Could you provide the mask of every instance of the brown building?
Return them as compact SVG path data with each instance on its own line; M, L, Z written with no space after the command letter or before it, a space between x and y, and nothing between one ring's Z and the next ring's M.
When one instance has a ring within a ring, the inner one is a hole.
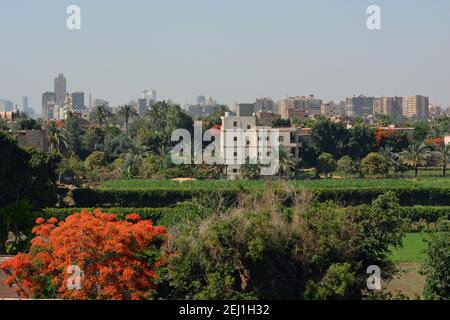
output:
M375 98L374 100L373 111L374 115L384 115L396 118L402 116L402 108L403 98L401 97L381 97L379 98Z
M19 146L24 147L32 147L42 151L47 152L49 148L48 144L48 140L45 132L40 130L22 130L14 132L15 133Z

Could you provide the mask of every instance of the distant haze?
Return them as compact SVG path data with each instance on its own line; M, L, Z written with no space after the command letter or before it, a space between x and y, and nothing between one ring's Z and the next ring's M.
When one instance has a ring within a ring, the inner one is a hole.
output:
M64 73L69 91L84 91L87 105L90 89L93 97L108 100L113 105L125 103L138 98L143 89L157 89L159 98L170 98L181 104L195 101L195 96L200 94L214 97L219 103L252 102L259 96L270 96L277 100L288 95L315 95L322 99L338 101L346 96L361 94L378 96L423 94L447 107L450 103L450 0L379 0L375 1L357 0L334 1L330 0L158 0L152 1L130 0L124 1L96 0L58 1L44 0L34 1L16 0L0 2L0 36L2 47L0 57L0 96L21 104L22 96L29 96L30 104L40 113L42 92L53 89L53 79L60 73ZM373 3L382 8L382 31L369 31L366 27L366 8ZM72 4L80 5L82 12L82 28L79 32L66 29L66 8Z

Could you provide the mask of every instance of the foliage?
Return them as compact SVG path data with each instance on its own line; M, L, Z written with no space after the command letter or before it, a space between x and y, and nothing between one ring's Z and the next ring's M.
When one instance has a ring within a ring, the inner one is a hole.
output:
M339 158L347 154L347 149L350 137L347 129L345 129L344 125L340 123L335 123L328 120L321 120L314 123L311 131L310 138L312 147L316 149L321 153L328 153L332 155L337 158Z
M377 148L390 147L393 152L400 152L404 149L408 147L409 143L408 139L407 134L403 132L399 132L393 129L377 129L375 133L375 147Z
M328 153L323 153L318 157L317 162L316 169L319 174L324 174L329 175L329 174L334 172L337 168L337 164L332 155Z
M289 216L282 208L282 200L286 194L267 194L241 201L241 207L210 217L198 225L190 224L180 228L170 242L172 251L178 253L170 259L168 274L171 294L169 298L184 299L306 299L316 298L355 299L362 298L366 279L365 269L370 265L377 264L383 269L383 278L389 280L395 272L393 266L388 259L389 247L399 245L401 237L400 228L401 222L396 213L397 205L392 195L383 196L371 205L350 209L340 208L330 203L317 205L310 205L306 199L298 199ZM318 283L317 288L310 283Z
M426 277L426 284L424 292L425 299L436 300L449 300L450 298L450 233L440 233L429 242L427 253L427 257L422 270L423 273Z
M415 174L416 179L418 175L419 166L426 165L427 161L431 156L431 150L430 146L424 144L412 143L407 150L401 153L403 162L410 166L414 168Z
M337 170L342 173L346 175L353 175L358 173L358 169L355 163L351 157L347 156L344 156L338 160L337 163Z
M361 165L361 169L364 174L371 176L382 175L386 175L389 171L389 166L386 160L379 153L375 153L373 152L368 155L362 160Z
M95 151L90 155L88 156L84 162L85 168L89 171L94 171L99 170L105 167L106 163L106 154L103 152L99 151Z
M29 254L20 254L4 263L2 267L12 274L6 282L10 285L14 284L19 295L24 298L104 299L147 299L153 297L157 289L158 270L166 258L161 248L167 237L165 227L154 227L151 221L141 221L139 215L135 214L128 215L126 221L118 221L114 214L106 214L96 209L94 213L84 211L74 214L61 223L57 224L57 219L53 218L46 221L41 218L36 220L37 225L33 230L35 237L32 241L32 245ZM81 289L70 290L67 285L70 275L67 271L72 264L78 266L82 270Z

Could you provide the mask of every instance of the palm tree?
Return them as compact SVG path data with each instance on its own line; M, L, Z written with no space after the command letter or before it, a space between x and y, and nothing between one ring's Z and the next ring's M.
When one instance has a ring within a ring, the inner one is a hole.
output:
M137 116L138 114L134 108L130 105L125 105L121 106L119 111L118 114L123 117L125 123L125 127L126 135L128 135L129 131L129 119L134 116Z
M94 108L93 112L98 121L101 127L102 125L103 127L103 123L106 122L109 114L109 112L106 106L104 105L99 105L95 107Z
M215 177L220 177L220 179L223 179L223 176L226 169L226 166L223 164L213 164L215 165L211 165L208 167L208 171Z
M442 143L434 150L437 150L432 153L437 156L439 160L439 163L442 167L442 172L443 176L446 176L446 172L447 164L449 163L450 149L450 145L448 144Z
M149 155L149 152L147 147L139 144L135 144L130 146L128 153L126 155L125 165L127 174L129 176L133 175L132 174L132 169L137 170L139 165L143 159Z
M261 168L259 164L245 164L240 167L240 173L243 178L249 180L254 180L258 179L261 175Z
M415 179L416 177L417 179L419 166L424 165L425 165L427 161L430 157L431 155L430 146L424 144L412 143L406 151L402 152L402 155L404 155L405 163L413 167L414 167L415 175Z
M388 146L386 146L379 149L379 153L385 160L389 167L393 169L396 173L400 168L401 164L399 160L400 160L399 154L394 152L392 147Z
M52 122L47 130L50 151L55 151L61 154L63 154L69 147L69 142L68 133L65 129L61 129L57 127L55 122Z
M295 170L296 168L296 161L292 154L285 147L281 147L279 150L279 176L281 180L284 176L285 176L291 172L291 170Z

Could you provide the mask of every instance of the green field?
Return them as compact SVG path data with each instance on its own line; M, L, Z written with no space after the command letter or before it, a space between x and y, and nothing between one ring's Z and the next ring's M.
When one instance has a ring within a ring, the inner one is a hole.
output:
M390 179L331 179L309 180L301 180L289 181L288 184L297 188L301 187L314 189L315 188L345 188L354 187L358 188L387 187L433 187L450 188L450 177L446 178L430 177L424 177L417 179L408 179L404 178ZM193 189L197 188L206 189L230 188L259 189L264 186L264 181L230 181L226 180L196 181L187 181L181 182L170 180L130 180L113 180L102 182L99 189L152 189L156 188L161 189ZM273 183L276 185L280 182L275 180Z
M391 258L394 262L399 262L403 263L410 262L423 262L426 256L425 251L427 247L427 242L425 241L431 238L432 234L428 233L407 233L403 240L403 247L392 251Z

